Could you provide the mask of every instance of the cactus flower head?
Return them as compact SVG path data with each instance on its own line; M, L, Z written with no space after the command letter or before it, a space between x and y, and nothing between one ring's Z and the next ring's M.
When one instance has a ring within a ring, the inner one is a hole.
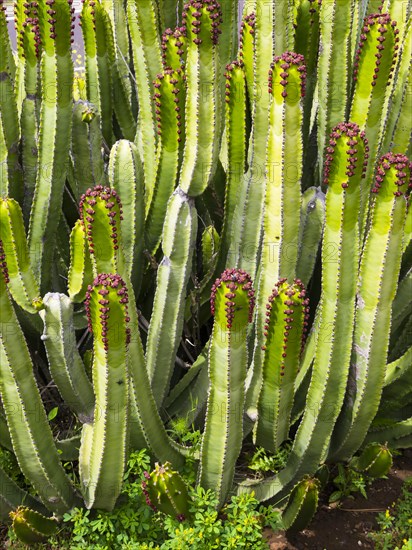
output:
M221 31L220 27L222 16L220 5L216 0L203 0L199 1L193 0L189 0L184 6L182 15L186 28L187 38L192 40L195 44L200 45L204 40L207 44L208 41L216 45Z
M303 55L293 52L286 52L279 56L275 57L270 67L269 76L269 92L276 97L288 99L295 103L305 96L306 72L306 67Z
M385 197L389 199L394 194L396 198L407 194L412 187L412 164L406 156L402 154L389 152L380 158L376 173L375 182L371 193L379 194L380 197Z
M94 334L96 340L102 342L104 350L108 351L109 347L121 347L130 342L130 328L126 327L130 320L128 313L128 294L126 286L123 280L119 275L113 274L99 274L94 280L92 285L89 285L86 295L86 309L89 331Z
M333 128L326 151L325 169L323 183L330 186L340 185L342 189L347 189L352 181L359 183L359 179L363 178L365 174L367 166L369 147L364 131L361 131L358 125L351 122L339 124Z
M178 472L173 470L170 463L167 462L162 465L156 462L155 468L151 473L147 472L144 473L145 479L142 483L142 489L146 499L146 503L155 511L159 510L164 513L176 518L180 521L191 518L190 507L192 502L186 485L183 479Z
M252 320L255 301L254 292L250 275L243 270L237 269L226 269L222 274L220 278L216 279L211 291L211 311L217 321L223 330L229 330L233 328L236 330L243 330Z

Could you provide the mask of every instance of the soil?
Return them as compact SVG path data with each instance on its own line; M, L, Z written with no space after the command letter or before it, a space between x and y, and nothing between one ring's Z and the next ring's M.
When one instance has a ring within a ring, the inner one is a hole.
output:
M402 456L395 457L393 467L386 479L380 479L373 482L367 489L367 500L360 494L355 494L353 499L348 498L341 503L339 508L329 506L326 498L320 505L317 513L308 528L300 533L291 535L283 532L274 533L269 530L265 531L270 550L340 550L373 549L374 545L366 535L378 528L376 517L379 512L383 512L399 498L403 481L412 475L412 449L403 451Z

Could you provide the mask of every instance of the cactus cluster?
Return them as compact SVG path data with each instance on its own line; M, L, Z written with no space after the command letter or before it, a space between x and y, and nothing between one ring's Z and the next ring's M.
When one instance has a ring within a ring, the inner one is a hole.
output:
M73 0L15 0L14 13L18 45L13 53L3 1L0 12L0 235L0 444L14 453L21 470L37 494L31 497L0 469L0 517L12 516L16 534L26 541L44 540L55 528L56 519L75 505L112 510L120 493L128 452L147 447L157 465L142 487L150 505L183 521L191 519L189 491L180 475L188 455L196 464L198 485L216 492L220 508L232 493L253 492L259 500L287 501L283 519L289 529L300 529L314 516L321 487L315 473L325 464L348 460L372 477L386 473L391 463L391 449L412 446L411 389L412 309L410 305L412 263L410 82L411 2L348 0L255 0L246 2L239 21L237 1L84 0L80 15L85 59L85 76L75 76L72 59L75 22ZM245 439L274 453L291 439L291 451L285 466L271 478L248 479L240 468ZM203 433L199 450L179 444L171 435L169 420L181 416ZM52 400L63 407L75 429L56 440L45 411ZM79 489L66 474L61 461L78 460Z

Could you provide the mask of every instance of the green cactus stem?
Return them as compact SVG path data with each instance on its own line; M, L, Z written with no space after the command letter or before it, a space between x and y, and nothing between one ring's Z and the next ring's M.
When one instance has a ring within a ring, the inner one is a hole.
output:
M244 69L248 94L249 104L252 105L254 89L254 50L255 28L255 13L253 11L247 15L245 13L241 20L238 56L239 61L241 62Z
M96 399L93 422L84 424L79 457L80 474L86 506L111 510L114 506L120 492L126 460L128 429L128 401L129 397L127 349L130 339L128 308L128 293L124 283L119 275L109 274L100 274L94 280L87 293L86 306L89 323L89 329L93 334L93 386Z
M38 169L29 224L29 251L35 275L40 282L40 287L43 293L50 288L50 284L57 230L62 202L70 141L72 101L73 69L71 54L72 29L71 29L73 9L67 0L53 0L52 4L38 3L38 15L42 48L41 67L41 85L47 92L41 104L40 116ZM52 17L49 13L48 9L56 12Z
M246 338L248 325L252 319L254 304L254 293L249 275L241 270L227 269L212 287L211 302L211 312L215 316L208 361L210 384L205 425L202 441L198 477L198 484L207 489L212 489L216 492L220 506L222 506L231 488L236 460L240 452L242 441L242 422L245 391L244 387L246 378L247 356Z
M318 125L319 174L323 172L323 155L331 132L334 126L345 120L349 94L349 78L351 63L351 34L355 0L333 0L323 2L320 11L320 28L322 48L319 55L318 66L318 80L320 84L318 91L319 100Z
M184 135L185 123L184 113L185 91L184 76L181 70L166 69L163 73L159 74L153 85L155 89L154 99L156 108L158 143L156 170L156 181L151 203L146 206L147 215L146 219L145 236L146 248L153 255L156 251L160 242L168 201L175 188L177 181L182 159L183 145L182 135Z
M264 209L265 185L265 172L267 152L266 147L269 124L268 109L270 96L268 84L268 59L273 60L274 55L273 32L273 24L276 1L257 0L253 8L255 13L263 15L254 17L252 12L248 18L244 18L244 27L240 45L242 49L240 56L244 64L248 90L251 100L252 127L248 153L249 168L245 175L243 184L245 191L243 203L239 208L238 227L233 236L233 240L238 246L239 254L234 265L247 271L254 280L256 273L257 261L261 239L261 231L256 228L261 228ZM250 54L253 46L253 58Z
M41 301L39 288L34 276L30 262L26 237L22 212L18 203L13 199L6 199L0 198L0 243L2 260L7 268L8 276L7 282L12 295L17 304L30 313L36 313L41 307Z
M303 342L304 326L308 312L308 300L302 283L298 279L292 284L288 284L286 279L281 279L276 285L269 298L266 308L265 340L263 350L262 385L258 403L258 418L256 430L256 444L273 452L287 439L289 431L290 417L294 395L295 380L298 372L299 362Z
M87 99L96 106L100 116L101 129L103 137L109 148L113 141L112 119L113 109L113 103L112 88L113 78L112 69L109 56L109 46L106 34L106 27L109 17L99 1L100 0L86 0L83 4L81 15L81 25L85 50Z
M399 39L399 31L396 27L396 22L392 21L389 14L376 13L369 15L365 18L354 63L354 79L355 83L350 113L350 120L357 124L365 133L369 143L369 162L365 180L361 192L361 216L362 228L365 223L369 207L369 201L379 143L381 122L387 87L391 80L394 69Z
M158 268L157 275L157 285L149 328L146 350L147 369L150 376L154 397L159 408L168 389L175 362L176 353L181 339L184 317L186 289L191 271L191 260L195 244L197 229L197 215L193 200L178 187L169 200L164 225L162 241L163 258Z
M410 347L400 358L393 362L388 364L386 369L384 385L380 404L377 417L383 417L391 410L398 408L398 403L402 403L403 398L404 399L409 401L411 390L409 382L412 370L412 347Z
M370 444L378 442L385 445L389 445L393 449L410 447L412 440L412 417L408 418L408 419L397 422L392 422L388 424L372 426L365 439L364 444Z
M266 176L266 189L264 201L263 230L263 239L260 262L260 272L257 302L256 340L252 366L253 372L247 395L247 411L256 406L262 382L262 351L264 326L266 322L266 308L267 300L272 291L274 283L283 277L291 281L295 278L299 245L298 241L300 228L302 150L302 116L301 99L305 90L305 68L303 55L287 52L274 58L269 74L269 91L271 98L269 109L269 130L267 143Z
M221 66L226 66L229 62L235 58L238 45L238 20L239 2L236 0L220 0L219 4L220 4L222 14L221 31L221 35L219 41L219 58Z
M405 194L412 185L411 172L411 165L405 155L388 153L381 158L379 162L373 191L374 195L371 208L370 222L361 258L351 366L345 402L332 440L331 457L349 458L359 448L378 409L385 375L391 320L391 308L397 288L401 259L403 232L406 216L407 204Z
M116 192L121 202L123 217L120 221L122 240L122 245L125 261L125 268L137 295L142 275L142 270L144 238L144 212L145 194L143 169L136 146L131 141L121 140L114 144L110 152L109 169L109 179L110 185Z
M47 514L47 510L39 501L17 485L15 481L8 476L0 466L0 519L5 522L9 519L9 513L16 509L19 506L24 504L44 514Z
M191 196L200 195L206 189L215 170L218 157L219 139L218 131L220 123L218 116L219 109L218 74L219 61L218 54L218 38L220 33L221 11L219 4L214 0L204 0L200 2L190 0L185 4L182 16L186 27L187 45L187 57L185 70L187 82L187 92L185 108L186 118L186 131L183 160L179 181L179 185L185 193Z
M155 107L152 100L154 90L152 84L156 77L162 70L160 39L158 28L157 6L153 0L127 0L127 15L132 49L139 109L138 123L135 141L140 153L143 162L145 181L146 202L150 204L155 184L155 172L153 168L156 164L157 137Z
M37 543L45 542L50 537L56 534L59 528L59 524L55 518L47 517L40 513L25 506L20 506L14 511L10 512L10 516L12 519L12 525L14 532L19 540L25 544L30 545Z
M70 237L70 265L68 275L68 293L73 303L82 303L85 299L88 286L93 281L93 271L86 232L82 221L78 219L73 228Z
M98 185L92 189L88 189L85 194L82 195L79 206L80 213L86 234L93 266L94 275L101 273L123 273L124 267L124 259L121 247L121 229L120 224L123 220L123 213L121 201L117 193L114 189Z
M106 183L106 177L104 169L104 164L101 151L103 140L100 127L100 116L95 106L87 101L79 100L73 104L73 120L72 135L71 154L74 170L75 186L72 190L77 200L79 200L81 195L90 187L96 185Z
M68 510L78 502L74 489L61 464L34 376L32 364L28 348L16 316L6 287L7 273L4 265L0 274L0 357L2 368L2 375L0 379L0 393L14 451L22 473L28 478L47 508L60 514Z
M64 294L52 293L47 293L43 299L44 308L40 313L44 323L44 330L41 337L46 349L51 376L60 394L65 402L77 415L82 422L90 421L93 413L94 401L93 389L87 375L81 358L77 348L73 320L73 307L68 297Z
M274 4L274 11L273 13L274 19L272 23L274 31L273 35L274 45L274 56L281 56L285 51L289 51L293 48L294 42L294 34L293 19L295 7L295 0L277 0ZM262 8L261 17L270 17L271 13L270 8L270 3L266 3L266 7L263 3Z
M162 465L155 463L155 468L151 473L145 472L145 479L142 483L142 488L146 498L146 503L155 511L160 511L181 521L190 520L192 516L190 509L192 501L189 495L187 487L183 479L178 472L173 470L170 463L167 462Z
M310 187L302 194L301 218L301 222L297 263L296 268L296 276L307 286L310 281L314 271L316 261L320 247L325 219L325 196L320 188Z
M282 514L282 519L286 529L294 532L303 530L307 527L315 514L318 506L318 500L321 483L317 478L304 477L293 489L290 495L285 509Z
M246 161L246 136L247 132L246 111L247 107L246 88L246 77L243 61L235 61L226 66L225 119L225 132L227 152L226 180L224 214L221 243L217 267L218 274L222 272L225 267L234 267L237 253L233 248L233 243L236 248L236 241L233 237L238 229L238 222L237 218L239 206L243 204L244 188L243 184Z
M389 152L407 154L409 145L411 140L411 130L408 115L412 110L412 59L410 55L412 38L412 23L409 22L405 32L405 37L401 44L397 63L391 89L392 93L385 111L386 116L382 116L381 123L381 141L379 149L382 153Z
M181 70L184 65L186 60L187 48L186 30L185 27L177 27L173 30L168 27L162 35L162 61L164 69L170 69L174 71Z
M22 172L19 160L19 146L20 132L16 99L14 92L14 79L15 67L10 42L7 25L6 14L6 6L3 6L3 0L0 4L0 45L2 53L0 61L0 72L1 76L0 83L0 160L5 163L1 169L0 197L10 196L21 202L23 197L23 187Z
M377 443L370 444L364 449L359 457L355 457L350 463L351 467L366 474L371 477L376 478L385 476L389 471L392 465L392 454L387 446Z
M285 468L276 476L260 482L247 481L239 486L238 492L254 490L260 501L276 496L282 497L305 474L313 474L326 457L332 430L342 406L349 369L355 308L356 286L359 258L359 227L360 183L365 170L365 138L358 126L352 123L342 124L334 128L329 142L324 181L327 186L325 227L322 248L323 255L333 247L334 261L324 262L322 266L322 289L319 328L316 332L316 352L304 413L295 437L292 450Z

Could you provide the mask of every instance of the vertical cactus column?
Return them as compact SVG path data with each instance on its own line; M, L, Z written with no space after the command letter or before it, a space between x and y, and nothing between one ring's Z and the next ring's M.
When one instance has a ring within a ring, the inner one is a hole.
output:
M128 428L128 367L127 348L130 338L128 310L128 294L124 283L120 276L111 274L100 274L89 288L86 300L86 305L89 322L89 330L93 332L93 385L96 399L93 422L84 425L79 458L81 478L86 506L112 510L120 492L126 459Z
M242 422L245 392L245 383L247 363L247 354L246 337L248 324L252 319L254 304L254 293L249 275L241 270L227 269L212 287L211 306L212 313L215 317L208 361L210 384L205 425L202 441L198 481L202 487L216 491L220 506L223 504L231 488L235 466L242 444Z
M185 108L186 118L186 133L183 160L179 180L179 185L185 193L191 196L200 195L207 187L216 167L219 147L219 104L218 83L219 75L218 38L220 33L221 13L219 3L214 0L204 0L200 2L189 0L184 7L183 18L186 26L187 46L187 56L185 68L187 83L187 91Z
M256 430L256 443L272 452L276 450L284 440L288 438L291 411L293 402L295 381L298 371L300 356L303 343L304 325L308 311L308 300L305 296L305 289L299 280L289 285L285 279L281 279L276 285L269 298L266 308L265 341L263 349L262 385L258 405L258 418Z
M39 134L39 163L29 223L29 251L35 275L40 282L41 291L50 288L51 272L55 247L56 231L58 226L69 151L71 124L72 100L73 68L71 57L72 23L72 8L67 0L53 0L50 4L42 3L38 5L38 15L42 47L41 70L41 84L45 93L41 104ZM48 11L54 12L51 16Z
M365 17L354 66L354 76L355 84L350 114L350 120L357 124L365 133L369 143L369 162L365 180L361 192L361 219L364 226L369 207L369 201L379 143L381 120L387 87L394 69L395 58L399 39L397 35L399 31L396 27L396 22L392 21L390 15L377 13Z
M330 0L322 2L320 13L320 27L322 48L319 57L318 74L319 88L318 92L319 98L318 127L319 173L322 174L325 148L333 127L337 124L346 119L346 114L349 95L349 76L351 68L351 35L355 0Z
M247 396L247 409L256 407L262 381L262 351L264 326L266 322L266 308L267 300L272 291L274 283L283 277L292 282L295 276L299 244L301 196L301 180L303 151L302 142L302 114L301 99L305 91L305 68L303 55L287 52L280 56L274 58L269 74L269 90L271 97L269 112L269 128L267 144L266 173L266 188L264 202L263 227L263 239L260 263L260 273L257 300L256 339L253 361L253 373Z
M147 250L153 255L159 245L168 201L176 185L181 164L183 151L185 123L184 109L185 99L185 92L184 73L179 69L165 69L157 78L153 84L155 89L154 99L156 108L158 142L156 170L156 180L151 202L148 208L145 230L145 241Z
M405 193L412 187L411 164L404 155L388 153L380 159L375 182L370 223L361 259L350 376L345 403L335 430L331 453L334 459L346 459L353 455L360 446L378 409L384 382L389 340L391 317L391 307L395 294L398 281L401 259L403 233L406 217L407 203Z
M330 138L326 160L324 183L329 186L326 195L326 215L322 251L333 249L335 261L324 262L322 266L322 290L319 328L316 341L316 350L311 379L306 399L306 407L296 435L288 462L278 475L256 484L252 483L239 487L239 491L254 490L258 499L268 499L275 495L283 497L304 474L313 474L325 458L333 428L343 403L351 353L360 245L359 225L360 183L365 171L365 138L358 126L352 123L341 124L334 128Z
M155 184L155 172L153 168L156 164L156 150L157 142L155 108L152 99L154 89L152 84L162 69L160 39L158 27L157 7L154 0L127 0L127 15L132 49L139 109L138 121L135 141L142 159L145 179L146 203L150 204Z
M14 452L22 472L28 478L47 508L60 515L78 503L74 488L62 466L53 438L33 372L33 367L29 351L21 329L18 323L6 286L8 279L6 262L2 261L0 277L0 361L1 367L0 392Z

